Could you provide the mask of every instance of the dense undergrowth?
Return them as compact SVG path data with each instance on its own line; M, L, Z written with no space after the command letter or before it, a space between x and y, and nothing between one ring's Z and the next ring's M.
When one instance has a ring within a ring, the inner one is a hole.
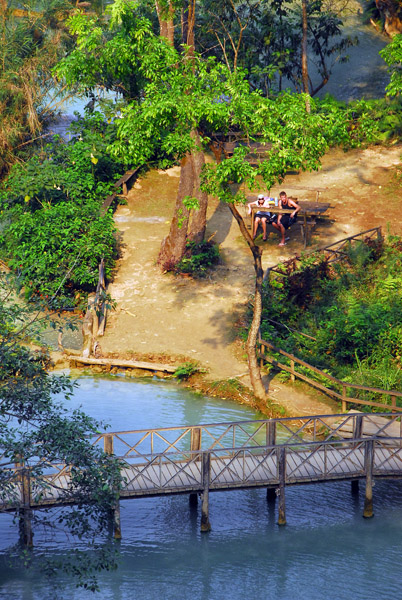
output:
M123 166L111 158L107 151L107 145L113 140L114 128L106 123L100 113L92 113L73 122L70 141L66 142L57 137L37 154L24 163L15 165L0 188L0 256L14 271L19 273L29 299L41 296L55 307L68 307L74 305L74 298L79 290L90 291L96 285L98 278L98 267L101 257L105 260L106 275L110 276L117 250L114 224L111 212L102 215L101 207L104 200L114 190L113 183L124 171Z
M264 288L261 332L264 339L326 372L344 381L385 389L402 391L402 271L402 238L390 237L385 241L369 240L341 249L347 253L343 262L329 263L325 257L317 258L316 254L302 259L300 268L287 277L277 276ZM359 397L369 400L381 401L370 392L359 392ZM309 377L316 376L309 370Z
M186 246L186 251L184 256L176 266L175 271L177 273L183 273L190 274L194 277L199 278L205 277L210 269L218 263L220 259L219 246L209 241L203 241L199 243L188 242Z

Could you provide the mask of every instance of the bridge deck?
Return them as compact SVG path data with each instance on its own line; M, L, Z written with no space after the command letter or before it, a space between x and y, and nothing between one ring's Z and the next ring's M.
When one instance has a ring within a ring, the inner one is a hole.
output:
M132 464L125 459L122 463L122 475L124 483L120 492L120 498L129 498L198 492L203 490L204 485L202 453L186 452L180 456L176 453L145 456L137 456ZM323 481L365 478L365 439L359 442L348 442L337 448L332 444L310 444L306 447L286 449L285 485L290 485ZM206 452L211 456L209 477L209 491L257 487L274 487L279 485L280 480L278 447L268 447L263 450L259 448L239 448L228 453L227 449ZM377 477L399 477L402 472L402 449L399 443L393 447L383 441L376 440L375 445L373 467L373 475ZM69 472L66 468L59 474L46 477L50 487L46 490L41 489L40 499L35 498L35 487L33 485L31 507L53 506L71 502L71 496L66 493L69 488L70 480ZM1 510L7 509L6 504L0 505Z

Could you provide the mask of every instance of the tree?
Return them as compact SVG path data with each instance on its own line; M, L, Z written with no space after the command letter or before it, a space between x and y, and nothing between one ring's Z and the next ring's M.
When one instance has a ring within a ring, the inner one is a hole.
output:
M71 139L67 142L56 138L46 145L39 154L20 164L13 165L8 176L0 186L0 207L3 222L7 223L0 233L0 256L15 272L19 272L22 279L26 298L47 297L52 309L56 306L66 308L76 306L75 297L78 290L84 294L93 290L98 281L98 270L101 259L105 261L106 277L110 277L116 255L117 243L112 213L101 209L106 196L116 190L113 181L121 175L122 165L112 160L105 149L114 136L114 125L106 123L103 115L97 111L75 121L70 128Z
M3 274L0 279L0 496L2 511L8 502L21 528L21 548L33 546L33 533L31 527L31 510L26 498L21 499L21 481L29 481L37 499L54 485L46 476L54 464L69 464L70 483L63 493L64 506L50 511L35 509L34 528L42 527L65 530L66 534L87 543L88 551L71 551L61 564L33 553L20 555L31 564L52 573L61 568L76 578L76 584L96 590L95 571L116 566L116 552L112 544L107 544L111 508L115 505L120 486L119 466L117 461L92 444L90 435L97 432L100 424L79 410L70 411L63 400L55 398L63 395L67 402L75 387L66 376L49 375L50 359L45 349L33 350L29 347L41 325L39 306L36 313L25 308L19 297L19 289L14 287L15 282Z
M357 40L342 34L342 21L332 6L328 7L323 0L311 2L306 1L289 3L282 0L204 0L199 9L199 19L201 27L197 34L197 49L205 55L212 55L225 62L229 68L241 67L247 71L247 77L252 87L263 90L266 95L275 93L283 88L283 82L287 80L292 83L295 89L314 96L328 81L335 63L347 60L345 53L350 46L356 44ZM307 53L316 70L314 80L309 75L307 67Z
M391 77L390 82L386 89L388 96L398 96L402 91L402 34L395 36L391 43L386 46L380 53L380 54L388 66Z
M27 2L20 18L14 18L12 3L2 0L0 6L0 118L2 125L0 132L0 175L8 170L10 166L30 148L32 143L43 135L44 126L51 121L57 112L63 92L51 74L51 69L64 53L70 38L62 23L71 8L71 4L64 0L52 0L41 7L38 1Z
M94 76L105 64L109 69L111 52L125 58L120 60L119 68L137 74L144 84L141 96L128 103L119 114L117 139L109 148L115 156L140 164L148 161L157 154L182 162L182 172L176 206L171 228L172 236L168 236L169 246L163 254L163 266L169 270L180 260L185 243L190 209L198 204L192 195L191 155L199 146L193 132L198 131L204 144L209 145L215 132L240 131L239 144L232 157L217 164L206 165L203 170L201 189L228 203L253 254L257 280L254 318L248 345L250 366L254 388L259 397L265 396L262 386L255 354L255 344L260 315L262 278L261 252L249 235L234 204L246 202L244 192L237 188L242 182L251 190L263 184L269 189L276 181L281 181L288 170L313 170L319 167L319 159L328 147L329 141L338 142L350 139L348 128L350 116L333 105L324 110L322 105L316 104L310 115L306 112L304 95L286 93L274 98L266 98L258 91L252 91L245 74L240 68L232 70L210 58L205 60L197 54L189 61L153 32L151 24L143 18L135 16L131 6L122 0L112 7L112 35L107 41L100 28L79 16L70 22L77 37L78 50L65 59L57 69L67 82L82 78L83 82L93 81ZM253 142L265 143L268 151L261 161L251 161Z

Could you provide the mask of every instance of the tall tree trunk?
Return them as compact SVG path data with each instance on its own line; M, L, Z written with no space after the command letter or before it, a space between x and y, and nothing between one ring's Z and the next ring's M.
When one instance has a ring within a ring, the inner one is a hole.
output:
M374 0L377 8L381 14L384 20L384 31L391 37L402 33L402 5L400 1L398 2L394 0Z
M158 258L158 263L166 270L172 270L184 255L186 246L189 217L189 212L183 203L184 197L192 195L194 180L194 174L191 156L188 152L183 158L181 162L181 169L179 185L176 201L174 213L169 232L162 242Z
M249 233L241 216L233 204L229 204L229 209L239 225L240 230L249 247L252 252L256 277L254 305L253 310L253 317L249 332L246 346L248 358L249 371L251 382L255 396L262 400L266 400L267 396L265 390L262 380L256 352L256 347L262 312L262 295L263 273L261 258L262 256L262 250L253 241Z
M307 45L308 31L307 8L307 0L302 0L302 45L301 49L302 67L302 82L303 90L305 94L309 95L308 65L307 58ZM308 95L305 102L306 104L306 109L307 113L310 113L310 101Z
M201 242L204 238L206 225L206 215L208 198L206 193L202 192L200 188L201 180L201 171L205 162L199 132L195 129L190 134L197 148L186 155L182 161L178 194L176 201L175 210L168 236L163 240L159 254L158 262L164 269L171 270L183 257L186 247L189 218L189 212L183 204L184 196L195 196L199 202L199 209L192 214L191 231L188 239L197 243ZM186 54L186 59L194 61L195 0L188 0L186 8L182 10L181 20L182 30L182 42L187 45ZM161 30L161 36L166 37L173 45L173 38L169 40L169 23L173 24L173 2L169 0L168 13L171 18L166 21L166 10L163 12L160 0L155 0L157 12Z
M194 181L194 196L199 200L199 209L192 213L191 228L190 226L189 240L199 244L204 239L206 227L206 219L208 203L208 195L200 189L201 183L201 172L205 164L205 159L199 134L197 130L192 130L191 135L198 147L190 153L193 165Z
M155 0L156 9L160 28L160 35L168 40L168 41L173 47L174 43L174 7L171 0L170 0L166 9L159 0Z

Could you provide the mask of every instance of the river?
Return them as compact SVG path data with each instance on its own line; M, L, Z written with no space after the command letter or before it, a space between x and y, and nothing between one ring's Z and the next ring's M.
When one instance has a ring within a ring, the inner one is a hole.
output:
M207 534L200 534L200 510L190 508L187 495L147 499L128 500L121 503L122 521L121 561L117 571L100 573L101 593L97 595L73 588L67 578L60 577L58 590L53 590L41 574L10 568L5 559L7 547L16 542L16 528L7 514L0 517L0 598L6 600L45 600L58 597L64 600L88 600L93 597L109 600L178 600L242 600L248 598L255 600L360 600L400 598L399 558L402 535L402 482L384 481L376 483L374 490L375 518L370 520L362 519L363 497L352 497L349 483L320 484L288 488L286 494L288 524L284 528L276 525L276 511L267 504L264 489L214 493L210 497L210 517L213 530ZM82 377L73 406L82 405L89 414L110 422L112 430L254 419L258 416L250 409L222 400L212 399L181 389L170 381L145 380L129 381L119 378L102 378ZM68 549L68 542L58 535L45 545L38 531L35 540L35 552L44 551L62 556Z

